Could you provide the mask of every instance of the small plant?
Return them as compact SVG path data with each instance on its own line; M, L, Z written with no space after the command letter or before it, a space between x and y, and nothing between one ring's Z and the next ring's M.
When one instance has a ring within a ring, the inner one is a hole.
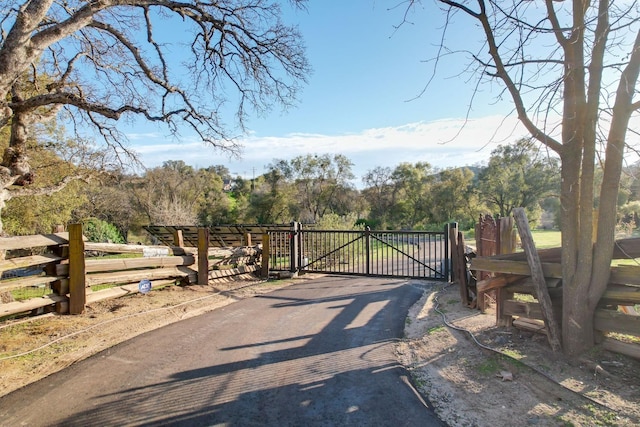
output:
M445 329L443 325L437 325L439 326L432 327L427 330L427 334L433 334L437 332L442 331Z
M497 360L493 357L488 359L482 363L476 366L477 372L481 374L486 376L493 375L500 370L500 366Z

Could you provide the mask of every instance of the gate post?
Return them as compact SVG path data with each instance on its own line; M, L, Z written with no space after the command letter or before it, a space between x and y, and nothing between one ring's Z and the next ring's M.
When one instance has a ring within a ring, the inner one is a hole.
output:
M298 272L299 262L300 248L298 236L299 230L299 224L295 221L291 221L291 229L289 237L290 253L290 272L294 274Z
M457 241L458 223L456 222L452 222L445 225L445 277L448 281L452 282L456 279L455 274L457 273L456 268L455 262L457 254L453 253L454 249L456 246Z
M370 227L366 225L364 233L365 241L366 264L366 275L370 275L371 254L370 253Z

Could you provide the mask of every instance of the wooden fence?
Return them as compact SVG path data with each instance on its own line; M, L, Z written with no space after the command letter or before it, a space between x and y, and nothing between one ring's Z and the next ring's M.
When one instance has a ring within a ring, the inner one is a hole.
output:
M260 252L260 247L208 248L208 228L198 229L199 236L198 247L125 245L85 242L80 224L69 225L69 232L42 235L0 238L0 251L10 256L0 262L0 294L4 296L0 306L0 318L22 313L50 311L75 314L83 313L86 304L109 298L114 298L140 291L140 281L149 280L154 288L172 284L208 284L209 280L256 271ZM19 301L11 301L10 293L14 291L41 288L46 295ZM91 255L104 254L138 254L140 257L107 259ZM35 274L25 275L26 269ZM181 243L179 232L175 239ZM93 291L103 285L104 289Z
M490 275L475 283L475 290L479 296L490 291L495 294L496 308L496 321L499 326L514 326L533 331L546 333L545 314L541 306L531 273L532 269L524 253L501 254L499 249L494 256L480 256L470 259L470 270L477 273L482 272ZM640 358L640 345L607 338L610 332L640 338L640 317L634 307L640 303L640 265L612 266L608 288L601 299L595 314L594 325L598 341L602 342L604 348L635 357ZM561 325L562 301L562 281L561 248L536 250L541 265L547 292L550 298L552 314L557 323ZM640 258L640 238L616 240L613 259L633 259Z

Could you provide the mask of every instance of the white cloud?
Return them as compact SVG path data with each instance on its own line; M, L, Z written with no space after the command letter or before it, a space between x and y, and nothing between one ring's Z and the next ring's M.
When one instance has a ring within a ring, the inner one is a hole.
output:
M401 126L369 129L356 133L332 135L297 133L279 137L262 137L252 133L241 141L243 151L240 159L235 159L194 139L178 142L167 140L156 134L148 134L144 139L144 144L135 144L134 148L148 167L158 166L167 160L182 160L194 166L203 167L219 164L226 165L233 173L249 177L253 174L259 175L264 172L264 168L275 159L289 159L303 154L316 153L344 154L353 161L355 174L359 176L376 166L394 166L401 162L427 161L434 167L443 168L478 164L487 160L492 150L500 144L509 144L528 134L516 117L489 116L475 119L450 119L427 122L409 123Z
M494 116L466 121L456 119L411 123L396 127L366 129L361 132L338 135L308 134L300 133L287 135L283 137L261 137L254 134L241 141L243 151L240 159L234 159L198 141L188 140L181 142L168 141L162 136L154 133L128 135L147 167L159 166L166 160L182 160L195 166L204 167L217 164L224 164L231 170L241 175L259 174L275 159L290 159L297 156L310 153L344 154L353 161L356 175L360 175L378 165L392 167L401 162L427 161L440 168L475 164L488 158L492 149L499 143L509 143L526 134L514 119Z

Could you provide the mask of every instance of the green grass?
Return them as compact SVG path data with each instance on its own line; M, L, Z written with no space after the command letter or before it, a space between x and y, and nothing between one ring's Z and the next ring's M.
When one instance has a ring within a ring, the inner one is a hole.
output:
M533 230L532 235L536 248L540 249L557 247L561 247L561 232L552 230Z
M484 375L489 376L496 374L500 370L500 366L497 360L492 357L481 363L476 366L477 373Z
M22 301L27 300L33 298L38 298L53 293L49 285L45 286L33 286L11 290L10 293L15 301Z
M429 335L437 332L445 330L445 327L442 325L437 325L439 326L432 327L427 330L427 334Z

